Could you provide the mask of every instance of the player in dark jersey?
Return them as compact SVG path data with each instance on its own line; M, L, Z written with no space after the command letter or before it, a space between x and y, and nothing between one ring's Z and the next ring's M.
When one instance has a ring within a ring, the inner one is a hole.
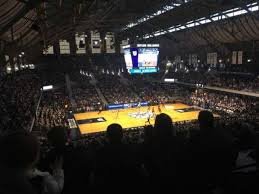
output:
M152 107L152 113L155 114L155 109L156 108Z
M99 109L98 115L102 112L103 108L100 104Z
M161 110L160 103L158 106L158 110L161 114L162 111Z

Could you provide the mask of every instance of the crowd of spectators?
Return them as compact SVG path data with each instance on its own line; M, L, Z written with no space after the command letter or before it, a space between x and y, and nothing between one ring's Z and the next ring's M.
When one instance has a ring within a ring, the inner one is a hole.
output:
M101 98L99 96L95 88L95 86L90 83L91 78L88 76L83 75L75 73L73 75L72 73L70 77L71 79L73 84L72 85L72 89L73 97L75 100L76 106L76 110L77 112L94 111L98 110L103 107L103 103Z
M183 68L176 71L176 70L171 69L165 77L177 79L179 81L194 84L203 84L207 86L211 86L223 88L236 90L241 91L258 93L259 91L259 75L248 73L238 72L226 72L216 71L211 69L195 70L189 70L183 67Z
M139 102L140 100L138 96L127 86L125 84L121 83L120 77L116 75L108 74L97 74L96 77L98 81L98 86L103 94L108 103L113 104L128 103L135 102Z
M176 86L178 85L173 85L162 83L156 82L152 82L148 80L144 80L139 77L131 77L130 80L132 90L139 96L141 100L148 102L151 104L167 103L171 103L180 98L184 96L188 98L188 94L187 90L186 90L181 87Z
M200 89L202 90L196 90L196 91L192 93L191 100L192 100L192 104L207 109L212 109L218 111L232 113L239 113L244 111L249 110L255 105L256 100L250 100L253 98L239 96L235 94L229 94L210 91L204 90Z
M214 75L213 79L212 76L208 76L207 81L208 79L207 85L210 86L214 86L223 88L227 88L240 91L251 92L259 93L259 76L256 77L256 76L248 74L249 75L237 74L227 74L223 73L225 74L220 74Z
M53 128L48 133L48 139L45 145L40 146L46 148L39 158L39 145L37 141L32 135L20 133L8 136L0 140L0 148L3 155L0 165L1 169L13 169L12 171L2 170L0 177L0 189L5 193L62 193L73 193L83 191L90 193L103 192L110 192L117 193L126 188L128 192L138 191L143 192L165 192L169 190L175 193L210 193L214 191L230 193L255 193L256 179L255 160L255 129L239 123L227 123L217 121L209 111L200 111L198 121L173 124L171 118L165 114L161 114L156 117L155 125L142 128L137 128L124 131L120 125L116 124L109 125L105 133L94 134L83 140L67 143L66 134L64 128ZM244 175L239 171L244 161L249 163L250 170ZM185 136L180 133L182 128L192 128L192 132Z
M51 128L61 126L67 129L68 125L67 120L67 115L71 108L72 107L70 101L65 83L65 74L57 72L51 72L47 73L42 73L39 75L44 86L51 85L54 87L50 90L42 91L39 105L37 108L35 122L33 132L37 133L41 136L46 136L46 134Z
M71 107L70 101L66 93L64 88L62 88L57 91L50 91L42 94L41 102L39 107L37 111L36 118L35 128L38 130L45 131L47 132L51 128L60 126L66 128L67 128L67 115Z
M171 118L165 114L157 115L154 126L139 127L123 130L119 124L113 124L108 127L106 132L88 135L84 138L72 141L70 140L67 120L67 114L72 108L65 84L64 74L52 79L52 83L59 82L58 86L55 90L43 92L36 116L34 129L44 131L45 139L39 144L38 140L31 134L26 133L24 129L28 129L35 114L36 106L40 96L41 79L46 80L34 72L25 70L13 75L9 75L1 80L1 94L0 103L2 108L1 117L1 131L15 129L20 131L10 133L0 138L0 151L1 155L0 164L0 193L25 193L32 194L43 193L50 194L87 192L91 193L104 192L120 192L127 187L127 192L149 192L154 191L165 192L170 191L176 193L210 193L219 189L230 194L253 193L256 184L255 173L255 139L259 124L257 99L250 97L202 89L195 90L180 86L171 86L164 84L155 83L136 77L127 78L131 86L123 82L118 75L97 75L98 85L108 102L113 104L146 101L152 104L172 102L178 98L186 103L211 110L221 116L215 119L210 111L200 111L198 121L193 121L172 123ZM77 77L76 80L72 75L72 92L78 111L87 111L96 110L101 103L94 87L88 78ZM240 175L239 170L247 167L246 161L250 161L248 173Z
M30 70L25 70L14 73L14 74L6 75L0 82L0 94L1 92L0 100L0 104L1 110L0 115L1 119L0 120L0 132L6 131L13 130L20 128L25 130L29 129L32 123L33 117L35 114L37 104L39 100L41 83L39 77L35 73Z
M77 108L76 106L76 111L81 112L91 111L95 111L101 109L99 108L104 106L103 105L102 101L99 97L94 87L94 86L90 85L83 85L75 87L75 85L72 90L73 92L74 98L76 102Z

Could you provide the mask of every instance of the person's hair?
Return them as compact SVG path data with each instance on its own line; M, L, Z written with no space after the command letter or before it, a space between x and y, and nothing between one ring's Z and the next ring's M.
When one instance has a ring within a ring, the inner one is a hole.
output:
M51 143L55 148L59 148L61 149L65 146L66 140L66 136L65 131L63 127L55 127L53 128L49 131L47 135L49 143Z
M33 166L36 161L38 160L39 154L39 143L36 137L31 134L23 132L18 132L1 138L0 143L1 160L2 164L9 168L25 170Z
M162 113L156 116L155 124L154 128L155 136L164 137L169 137L173 135L174 135L174 130L172 121L171 117L164 113Z
M214 117L212 113L212 112L205 110L203 110L199 112L198 118L199 124L201 129L206 129L213 128L214 126Z
M107 129L107 137L111 144L112 143L119 143L121 142L123 137L123 133L122 126L118 124L112 124L108 126Z

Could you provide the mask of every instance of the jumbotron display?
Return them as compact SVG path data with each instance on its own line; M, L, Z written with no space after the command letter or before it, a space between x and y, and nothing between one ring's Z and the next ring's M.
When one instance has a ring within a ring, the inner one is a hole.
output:
M139 44L135 45L128 45L123 47L124 51L124 55L126 66L127 69L130 74L154 73L158 72L158 66L157 68L159 53L159 44Z

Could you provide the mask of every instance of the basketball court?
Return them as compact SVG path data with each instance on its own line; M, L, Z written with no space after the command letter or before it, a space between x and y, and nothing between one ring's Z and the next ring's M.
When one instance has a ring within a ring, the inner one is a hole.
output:
M102 111L101 113L97 112L89 112L74 114L75 119L80 131L82 135L92 133L101 132L106 130L107 126L113 123L118 123L124 128L140 127L142 126L149 125L148 118L150 118L149 120L152 125L154 124L155 116L161 113L165 113L169 115L173 120L173 122L197 120L198 115L200 110L181 103L175 104L167 104L163 106L160 106L160 112L158 106L129 108L128 109L110 110Z

